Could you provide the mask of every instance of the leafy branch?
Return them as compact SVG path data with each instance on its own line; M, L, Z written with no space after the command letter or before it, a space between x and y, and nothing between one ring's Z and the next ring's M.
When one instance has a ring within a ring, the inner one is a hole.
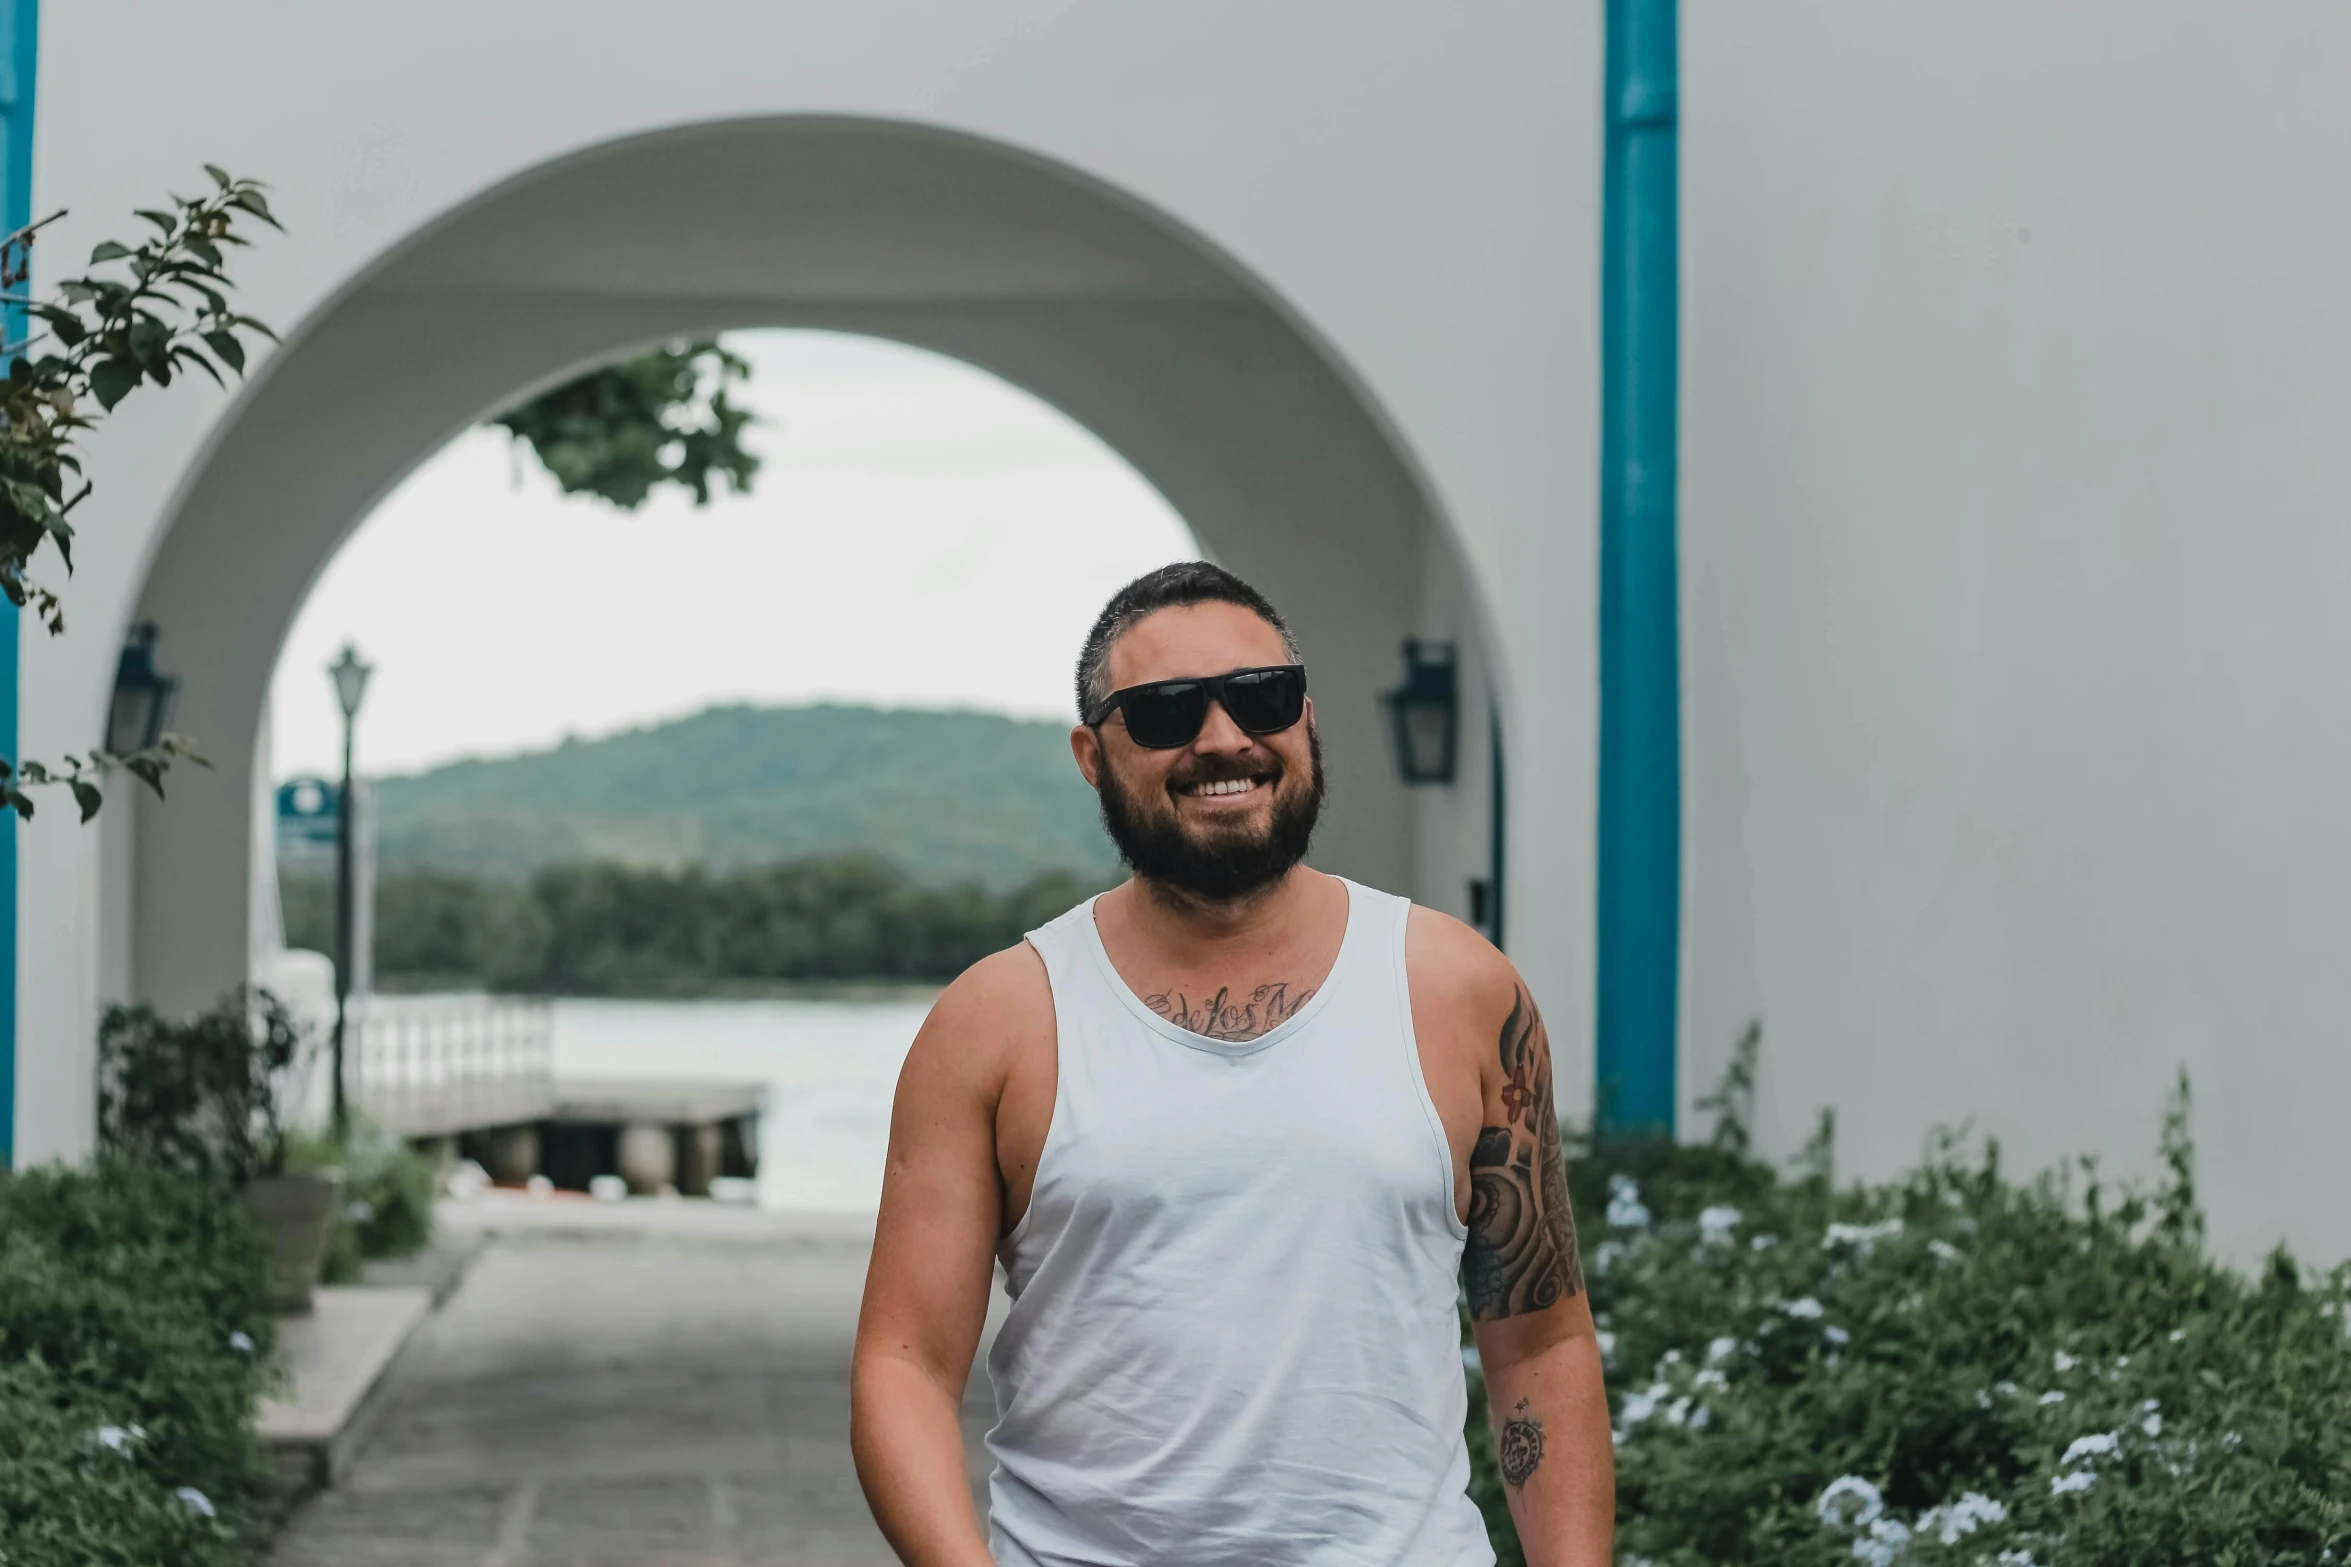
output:
M748 377L749 364L714 341L683 341L595 370L530 400L490 421L529 445L565 493L595 495L624 510L637 510L657 484L671 484L691 492L697 505L709 504L713 480L723 480L732 493L747 494L760 462L741 442L754 416L729 398L727 387Z
M246 367L246 334L276 339L267 326L230 308L225 251L249 244L238 226L250 219L278 229L261 185L207 165L214 189L199 197L171 196L171 207L137 212L157 232L135 247L108 239L92 249L88 272L62 281L51 299L26 295L34 240L62 211L0 240L0 303L23 315L30 334L5 345L6 377L0 384L0 591L16 606L33 610L53 636L66 629L60 595L31 574L42 545L53 547L67 574L73 571L71 515L93 491L76 451L77 443L140 384L170 385L175 377L199 370L219 385ZM203 762L190 741L176 734L126 756L98 750L56 766L0 757L0 805L29 818L35 808L26 788L55 784L71 791L86 822L99 808L95 779L121 769L161 791L162 772L175 761Z

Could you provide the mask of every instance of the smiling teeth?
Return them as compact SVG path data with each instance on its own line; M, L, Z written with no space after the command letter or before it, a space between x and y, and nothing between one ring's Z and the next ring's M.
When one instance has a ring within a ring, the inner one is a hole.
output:
M1255 780L1236 779L1211 782L1195 786L1191 792L1203 796L1217 796L1244 793L1256 787Z

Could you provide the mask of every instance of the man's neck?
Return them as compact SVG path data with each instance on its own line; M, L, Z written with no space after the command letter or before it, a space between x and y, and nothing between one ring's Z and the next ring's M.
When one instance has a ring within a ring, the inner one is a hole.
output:
M1140 875L1127 884L1127 916L1134 934L1149 948L1182 963L1213 960L1220 953L1263 946L1276 932L1292 927L1312 902L1321 873L1297 866L1265 886L1230 900L1208 900Z

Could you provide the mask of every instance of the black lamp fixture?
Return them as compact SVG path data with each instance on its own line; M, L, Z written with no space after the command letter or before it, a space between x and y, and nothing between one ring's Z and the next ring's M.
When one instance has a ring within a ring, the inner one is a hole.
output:
M163 675L156 667L154 653L159 632L154 622L144 621L135 625L121 654L106 727L104 748L114 756L128 756L156 745L167 730L175 708L180 684L177 678Z
M1407 638L1404 643L1405 683L1382 698L1389 711L1400 776L1406 784L1452 783L1456 774L1458 739L1457 653L1454 644Z
M329 670L344 721L341 786L337 798L337 857L334 974L336 1011L332 1041L332 1127L339 1140L348 1130L346 1091L346 1025L354 949L353 819L355 803L353 772L355 719L374 668L360 659L354 646L347 644Z

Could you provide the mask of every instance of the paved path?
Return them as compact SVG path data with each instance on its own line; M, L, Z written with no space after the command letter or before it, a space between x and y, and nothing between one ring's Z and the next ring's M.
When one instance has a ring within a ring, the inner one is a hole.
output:
M470 1273L403 1362L386 1416L343 1485L312 1500L281 1536L274 1567L867 1567L895 1562L866 1513L847 1448L847 1362L868 1247L856 1225L813 1226L728 1210L540 1204L535 1215L453 1216L496 1232ZM967 1439L977 1458L987 1399L983 1372L966 1402Z

